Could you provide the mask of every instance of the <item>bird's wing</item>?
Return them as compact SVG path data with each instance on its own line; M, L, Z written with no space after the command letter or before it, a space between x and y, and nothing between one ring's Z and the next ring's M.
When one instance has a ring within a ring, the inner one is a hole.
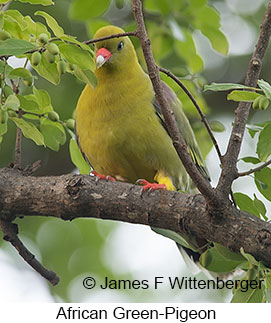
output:
M171 88L164 83L162 83L165 97L169 103L171 107L173 112L180 132L183 138L187 145L188 150L195 164L205 179L210 180L209 174L204 162L198 146L195 138L194 133L188 120L186 116L183 111L182 106L180 101L176 95L171 89ZM156 113L160 121L163 126L168 132L167 127L162 114L161 109L156 99L153 104L155 108Z
M79 149L83 157L91 169L92 170L94 169L90 163L85 153L82 151L79 140L79 137L76 130L76 123L75 121L74 128L75 139Z

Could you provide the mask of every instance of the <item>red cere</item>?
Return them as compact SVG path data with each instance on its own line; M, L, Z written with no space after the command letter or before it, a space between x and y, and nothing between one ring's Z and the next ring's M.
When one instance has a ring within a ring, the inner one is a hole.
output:
M97 51L96 56L97 57L100 55L104 57L105 61L107 61L112 55L112 54L108 49L104 48L101 48Z

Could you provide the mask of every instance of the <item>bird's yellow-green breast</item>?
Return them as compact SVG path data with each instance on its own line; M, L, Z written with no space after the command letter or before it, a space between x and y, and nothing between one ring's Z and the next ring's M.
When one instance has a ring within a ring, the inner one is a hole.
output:
M95 58L97 67L95 72L98 80L96 88L87 85L80 96L76 111L76 130L80 147L95 171L104 175L109 175L121 180L133 183L138 179L143 178L151 182L165 183L168 189L187 189L189 185L188 177L170 139L161 119L154 106L154 94L150 80L148 76L139 65L133 45L128 37L121 37L95 43ZM196 154L200 154L191 128L185 116L181 110L181 105L177 98L173 96L174 103L181 112L176 111L180 129L184 126L185 135L190 149L196 150ZM117 33L123 33L122 29L112 26L100 28L95 35L95 38L102 37ZM201 161L201 155L197 158Z

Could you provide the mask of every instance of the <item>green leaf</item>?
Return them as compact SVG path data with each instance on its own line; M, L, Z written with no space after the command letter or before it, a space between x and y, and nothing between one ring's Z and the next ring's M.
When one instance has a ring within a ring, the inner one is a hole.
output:
M13 76L21 78L25 80L30 80L32 83L33 77L30 71L25 68L16 68L12 70L9 74L9 78L13 79Z
M54 122L45 118L41 121L41 123L40 130L44 138L45 144L51 149L55 151L59 150L60 145L63 145L66 141L66 134L63 126L58 122Z
M33 123L23 120L25 119L14 117L9 118L15 123L17 127L19 127L22 131L22 132L25 137L30 139L34 141L37 145L41 145L45 146L44 140L43 136Z
M4 23L4 16L3 12L0 16L0 29L3 29Z
M38 36L42 33L44 33L48 35L48 38L51 38L51 34L48 31L46 27L46 26L39 22L34 22L30 16L26 16L25 18L24 16L24 21L26 22L28 27L27 28L28 32L34 36L34 37L38 38Z
M208 38L212 45L213 49L220 53L224 55L227 55L229 47L229 45L226 37L223 32L218 29L208 25L204 26L202 26L201 29L202 33Z
M271 100L271 85L267 82L261 79L262 80L258 80L258 84L260 88L264 91L266 97L270 100Z
M245 102L251 102L255 100L256 98L260 96L260 94L254 92L242 90L235 90L228 94L227 98L228 100L232 100L238 102L242 101Z
M0 136L3 136L7 131L7 123L3 123L5 124L0 124Z
M1 75L3 73L5 73L6 76L10 75L9 74L13 69L12 67L5 62L1 61L0 62L0 71Z
M74 139L71 139L70 141L69 148L72 162L78 169L81 174L89 174L89 173L91 169L89 165L87 163L82 155L77 143Z
M4 16L5 14L5 18L9 17L13 19L20 27L23 32L27 27L27 23L24 19L24 16L17 10L6 10Z
M215 120L212 120L210 123L211 130L215 132L224 132L226 129L224 125L219 121Z
M41 112L44 113L49 112L53 110L53 108L51 104L51 100L50 96L46 90L40 89L36 89L34 86L33 88L33 92L36 99L39 105Z
M240 249L240 251L241 255L248 260L249 263L253 265L258 266L259 263L257 261L252 255L245 252L242 246Z
M75 19L83 21L94 17L98 17L102 15L107 9L110 3L110 0L98 0L100 1L94 0L76 0L71 4L70 11L70 15L72 19Z
M255 205L253 200L248 196L242 193L234 193L234 199L238 207L242 210L254 215L258 217L260 216L260 213Z
M266 212L266 208L263 202L257 198L255 194L254 195L254 202L253 200L254 205L258 211L260 215L264 218L265 222L266 221L269 219L265 216Z
M195 29L196 28L200 29L203 34L209 39L214 50L219 52L225 56L228 52L228 46L229 48L228 42L224 34L219 30L220 26L220 17L218 12L214 8L205 5L198 8L199 9L193 8L193 12L191 14L195 17L191 23L195 25Z
M0 56L7 55L12 55L17 56L25 53L29 51L37 48L37 46L27 41L19 39L8 39L5 41L0 41Z
M271 169L267 167L265 167L265 168L259 171L255 172L255 183L259 191L267 200L271 201Z
M271 139L270 141L271 135L271 123L269 124L267 124L260 133L259 135L256 152L257 152L258 156L261 161L265 162L267 159L271 154Z
M57 68L57 64L55 63L49 63L46 58L42 54L41 62L36 66L34 66L34 68L38 73L39 74L50 82L54 84L55 85L59 84L60 80L60 76Z
M234 260L224 256L216 247L214 247L207 250L202 254L201 255L200 260L200 264L206 268L207 270L219 273L232 271L245 260L242 259ZM206 259L207 257L208 261L204 263L204 258Z
M59 47L60 51L62 55L69 63L74 64L78 66L83 70L94 70L95 65L94 64L93 58L89 52L75 45L65 44L60 44Z
M40 4L46 6L54 4L55 3L51 0L18 0L21 2L27 2L33 4Z
M246 89L257 90L256 88L248 87L244 85L240 84L230 83L214 83L214 82L212 83L204 86L204 91L210 90L211 91L225 91L237 89Z
M257 164L261 162L258 158L250 156L242 158L243 161L247 163Z
M18 98L20 102L20 106L24 111L28 111L31 112L35 111L39 112L39 107L36 101L35 101L27 96L17 95Z
M12 95L9 95L5 102L4 107L6 109L18 110L18 109L20 106L20 102L16 95L14 94L10 94Z
M203 69L203 62L200 56L197 54L196 49L192 35L187 31L186 30L182 30L183 36L184 36L184 40L183 41L179 40L175 41L175 48L179 56L183 58L187 63L193 73L196 73Z
M93 48L90 47L90 45L88 45L83 42L78 41L74 36L66 35L64 35L60 37L61 40L71 43L73 43L80 46L83 49L88 51L93 57Z
M262 127L258 125L246 125L246 127L248 131L249 135L250 133L251 138L254 138L257 133L261 131L263 127Z
M96 87L97 83L97 79L94 73L90 70L84 70L84 71L78 67L77 67L74 72L74 74L78 79L87 84L89 84L94 88Z
M239 262L240 263L244 262L245 260L245 258L239 253L233 252L229 250L229 249L222 245L217 243L214 243L214 245L217 251L224 257L230 260Z
M45 18L47 24L54 33L56 37L62 37L64 35L64 31L62 27L60 27L56 20L51 16L47 13L42 11L39 11L35 12L35 15L41 16L44 18Z
M249 285L246 291L246 288L244 287L242 291L242 285L237 289L231 301L231 303L260 303L264 302L264 293L265 287L261 282L261 288L259 288L259 282L257 279L258 284L258 288L251 288ZM246 282L245 283L244 286L248 285L247 284L248 282L249 281L241 280L240 284L242 284L242 281Z

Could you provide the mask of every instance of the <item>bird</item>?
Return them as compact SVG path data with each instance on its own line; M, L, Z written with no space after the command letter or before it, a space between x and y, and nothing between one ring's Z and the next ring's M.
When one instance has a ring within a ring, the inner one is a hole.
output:
M97 86L86 85L79 98L76 109L75 118L76 137L80 148L84 156L93 169L93 173L101 178L105 177L119 181L133 183L141 183L144 190L166 189L187 192L191 192L193 185L174 147L154 92L150 78L140 65L132 42L128 36L94 42L94 58L96 66L95 73L97 80ZM186 144L193 161L205 179L210 179L191 126L183 111L181 102L171 88L163 82L163 92L174 114L180 132ZM94 39L122 33L125 31L117 26L110 25L101 28L94 34Z

